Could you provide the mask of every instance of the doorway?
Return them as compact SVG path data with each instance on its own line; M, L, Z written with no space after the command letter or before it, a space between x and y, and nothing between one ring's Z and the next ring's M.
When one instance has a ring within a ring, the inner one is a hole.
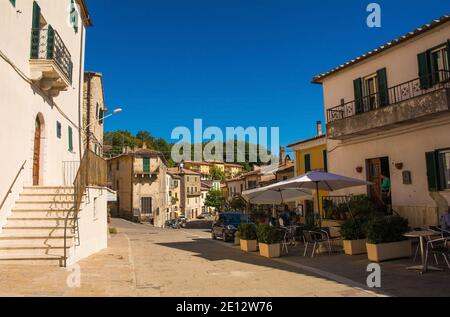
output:
M41 141L42 135L43 123L39 115L38 115L35 120L34 144L33 157L33 186L39 186L41 182L41 175L40 171L41 159L41 148L42 146Z
M392 204L392 197L390 187L391 180L389 158L387 157L376 158L367 160L367 172L368 170L367 180L372 183L369 187L369 196L374 202L383 206L388 213L389 206L393 205ZM387 191L388 185L389 183L389 191ZM389 180L387 182L386 178ZM385 179L383 182L383 178Z

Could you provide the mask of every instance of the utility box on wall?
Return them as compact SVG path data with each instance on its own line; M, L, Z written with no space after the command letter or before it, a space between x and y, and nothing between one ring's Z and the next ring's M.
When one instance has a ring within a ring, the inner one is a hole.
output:
M402 175L403 177L403 184L406 185L411 185L412 183L412 178L411 171L403 171Z

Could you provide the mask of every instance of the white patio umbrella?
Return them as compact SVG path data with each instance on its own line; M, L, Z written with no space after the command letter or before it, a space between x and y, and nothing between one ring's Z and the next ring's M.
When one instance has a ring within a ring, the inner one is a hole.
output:
M271 188L275 185L271 185L269 186L246 191L242 192L242 196L248 203L257 204L281 204L296 201L303 198L312 197L311 191L307 189L291 188Z
M320 226L321 224L320 201L320 190L329 191L333 191L353 187L370 185L369 182L357 179L330 173L315 171L313 171L306 174L266 187L267 190L298 189L298 190L311 189L316 190L319 212Z

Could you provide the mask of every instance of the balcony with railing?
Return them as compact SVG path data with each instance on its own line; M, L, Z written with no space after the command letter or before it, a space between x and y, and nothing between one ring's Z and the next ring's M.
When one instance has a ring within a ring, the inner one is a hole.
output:
M450 71L443 70L426 76L414 79L365 97L348 102L327 110L327 130L328 138L333 139L342 140L383 130L391 129L400 125L409 124L415 122L420 122L444 114L450 114Z
M65 91L72 83L72 79L73 65L70 53L57 31L49 25L48 28L31 30L31 54L30 58L31 76L32 80L39 85L40 88L52 97L58 96L61 91Z

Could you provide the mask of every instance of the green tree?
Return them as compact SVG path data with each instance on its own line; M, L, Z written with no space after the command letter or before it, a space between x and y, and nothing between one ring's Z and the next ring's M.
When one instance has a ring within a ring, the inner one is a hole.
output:
M240 196L235 195L229 202L229 207L230 211L244 211L246 207L246 203L242 197Z
M212 208L215 208L217 212L221 212L224 203L224 199L222 191L218 190L211 190L207 193L205 201L205 206Z
M210 169L210 174L213 180L224 182L225 180L225 173L220 169L216 166L212 166Z

